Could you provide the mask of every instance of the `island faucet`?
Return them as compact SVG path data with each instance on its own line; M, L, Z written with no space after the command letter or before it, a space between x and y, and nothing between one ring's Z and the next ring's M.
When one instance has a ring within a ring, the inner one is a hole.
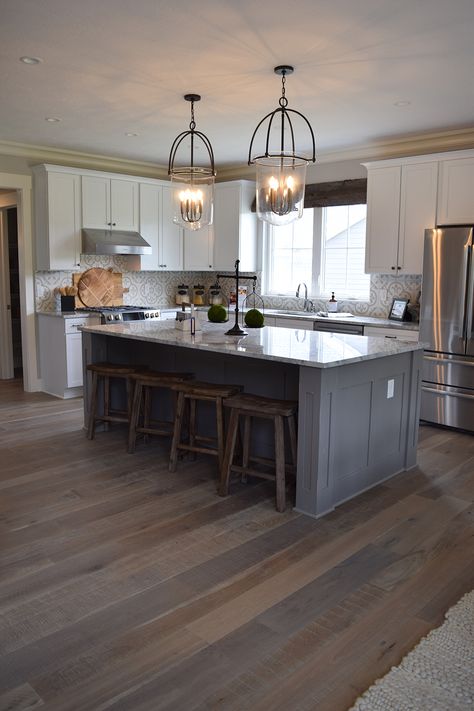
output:
M296 292L296 298L304 298L304 305L303 307L304 311L310 312L314 309L314 305L312 301L308 299L308 291L306 283L302 282L298 284ZM300 287L304 286L304 297L300 297Z

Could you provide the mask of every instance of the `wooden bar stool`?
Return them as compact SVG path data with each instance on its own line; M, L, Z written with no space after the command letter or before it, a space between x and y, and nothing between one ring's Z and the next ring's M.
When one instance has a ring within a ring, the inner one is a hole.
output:
M242 390L242 386L236 385L223 385L205 382L189 382L185 381L172 386L178 395L169 466L169 471L176 472L178 451L186 451L194 453L203 453L217 456L220 470L223 462L225 444L224 421L223 401ZM217 437L210 437L201 435L196 432L196 408L199 401L215 403ZM186 402L188 401L190 410L189 417L189 434L187 443L182 442L182 428ZM205 443L216 446L203 446L199 443Z
M86 369L92 373L92 380L91 399L87 435L90 440L94 439L96 422L102 421L106 423L113 422L129 422L131 408L133 387L131 377L135 373L136 368L129 366L119 364L105 363L89 364ZM110 378L125 380L127 403L127 410L111 410L110 405ZM98 395L99 379L103 379L103 415L97 415Z
M287 470L295 472L297 452L296 423L297 402L280 400L249 394L238 394L224 401L224 406L230 409L230 418L223 465L221 471L219 494L223 496L228 495L231 472L237 472L242 475L243 480L249 475L276 481L276 509L282 513L286 507L285 475ZM275 460L261 457L250 457L250 446L251 423L253 417L271 420L274 424L275 450ZM239 427L239 417L244 416L244 428L242 462L241 466L233 464L235 450ZM291 465L285 466L285 454L284 425L287 421L292 461ZM270 474L255 469L250 466L251 462L259 463L274 468L274 473Z
M135 450L137 434L141 433L147 435L173 436L174 418L176 410L176 392L173 390L173 420L151 421L152 394L154 389L170 389L172 385L191 379L194 376L190 373L179 373L148 371L135 372L131 377L134 385L129 431L128 452L132 454ZM143 409L143 424L139 424L140 414Z

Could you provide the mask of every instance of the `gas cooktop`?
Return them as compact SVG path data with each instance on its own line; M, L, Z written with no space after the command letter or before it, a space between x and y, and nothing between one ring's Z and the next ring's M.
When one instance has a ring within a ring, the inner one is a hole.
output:
M140 306L128 305L120 305L118 306L106 306L84 307L76 310L80 311L100 314L103 323L111 322L124 321L151 320L160 318L160 313L159 309Z

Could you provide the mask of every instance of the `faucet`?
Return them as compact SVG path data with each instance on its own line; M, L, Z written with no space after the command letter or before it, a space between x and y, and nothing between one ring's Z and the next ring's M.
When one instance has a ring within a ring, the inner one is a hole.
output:
M308 299L308 291L306 283L302 282L298 284L296 292L296 298L304 298L303 311L310 312L314 310L314 305L312 301ZM304 286L304 297L300 297L300 287Z

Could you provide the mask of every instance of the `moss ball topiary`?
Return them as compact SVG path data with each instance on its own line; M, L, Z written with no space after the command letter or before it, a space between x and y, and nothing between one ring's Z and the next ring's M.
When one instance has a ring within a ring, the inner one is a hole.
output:
M263 327L264 323L264 317L262 313L257 309L250 309L245 315L245 324L250 328L259 328Z
M208 313L208 320L216 323L225 322L227 319L227 312L224 306L220 305L214 305L209 308Z

